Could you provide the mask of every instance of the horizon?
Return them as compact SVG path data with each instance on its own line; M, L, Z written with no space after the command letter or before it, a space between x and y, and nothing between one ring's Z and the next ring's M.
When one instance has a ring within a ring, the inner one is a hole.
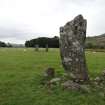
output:
M103 0L92 0L94 1L88 0L86 1L82 0L52 0L43 0L45 1L37 0L0 0L0 41L2 41L8 43L8 42L11 43L24 44L26 40L28 40L39 37L48 37L59 36L59 27L64 26L67 22L72 20L73 18L79 14L82 14L85 19L87 19L87 36L96 36L105 33L105 17L104 13L105 7L105 1Z
M28 41L33 40L31 39L43 38L50 38L57 37L61 38L58 36L54 36L50 37L44 36L40 36L42 37L38 37L27 40L23 43L17 43L5 42L3 43L15 45L20 45L25 46L25 42ZM105 33L104 33L100 35L88 36L86 36L86 38L89 37L87 38L95 37L103 35L105 35ZM3 42L2 40L1 42Z

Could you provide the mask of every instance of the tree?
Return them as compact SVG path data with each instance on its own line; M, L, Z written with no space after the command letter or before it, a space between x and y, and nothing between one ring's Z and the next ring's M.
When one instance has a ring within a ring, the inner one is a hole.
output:
M50 48L58 48L59 46L59 37L55 36L52 38L44 37L40 37L35 39L31 39L31 40L25 42L25 46L28 47L35 47L35 45L39 45L39 47L45 48L47 44Z
M0 41L0 47L7 47L7 45L5 43Z

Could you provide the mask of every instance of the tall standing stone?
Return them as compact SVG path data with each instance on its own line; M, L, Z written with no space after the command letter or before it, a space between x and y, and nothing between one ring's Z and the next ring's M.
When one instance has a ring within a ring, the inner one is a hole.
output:
M82 15L78 15L78 16L74 18L75 19L67 23L66 24L64 27L60 27L60 48L62 63L64 67L64 68L68 73L69 74L75 78L81 80L88 80L87 65L86 66L85 55L85 50L84 50L86 35L86 30L87 22L83 17Z

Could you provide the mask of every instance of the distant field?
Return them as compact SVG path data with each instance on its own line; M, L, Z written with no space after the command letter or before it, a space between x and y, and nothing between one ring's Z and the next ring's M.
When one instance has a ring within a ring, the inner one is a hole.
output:
M14 48L0 48L0 105L105 105L105 99L102 95L101 97L98 91L94 93L83 93L71 91L62 91L62 90L58 88L53 91L52 93L48 93L48 90L40 85L41 76L44 70L48 67L54 67L56 70L58 74L62 74L64 72L63 68L61 64L61 61L58 49L50 49L50 51L49 52L45 52L42 48L39 52L35 52L34 49ZM103 52L95 52L87 51L86 53L86 57L89 70L89 74L91 78L93 78L97 76L104 68L105 70L105 53Z

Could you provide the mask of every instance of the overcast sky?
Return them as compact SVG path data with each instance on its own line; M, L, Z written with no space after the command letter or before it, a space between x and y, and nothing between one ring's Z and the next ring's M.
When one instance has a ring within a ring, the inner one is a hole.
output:
M105 33L105 0L0 0L0 40L2 41L14 43L23 43L27 40L41 36L45 36L52 37L56 35L60 36L59 35L59 27L62 26L68 21L72 20L76 15L81 14L87 19L87 36L98 35L104 33Z

